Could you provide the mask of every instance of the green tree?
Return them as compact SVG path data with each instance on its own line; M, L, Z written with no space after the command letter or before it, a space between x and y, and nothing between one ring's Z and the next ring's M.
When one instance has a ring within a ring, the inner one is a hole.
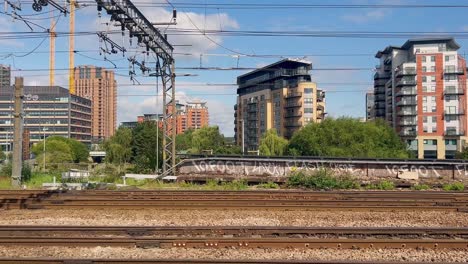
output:
M118 165L118 175L121 171L121 166L131 161L132 155L132 143L133 139L132 130L128 128L119 128L114 135L103 143L104 150L106 151L106 162Z
M64 144L58 144L54 142L62 142L68 146L67 152L68 151L72 158L72 161L76 163L83 162L87 161L89 154L88 147L84 144L74 139L71 139L59 136L51 136L46 139L46 154L49 150L54 151L54 147L62 147ZM43 153L43 146L44 142L42 141L37 144L33 147L32 152L37 156ZM65 149L60 149L63 150Z
M288 141L282 137L278 136L275 129L270 129L264 134L260 140L260 145L259 147L260 155L271 156L280 156L284 154L287 149L288 143Z
M460 153L459 151L456 155L456 158L459 159L464 159L464 160L468 159L468 147L464 147Z
M201 128L194 131L192 135L192 146L190 150L191 153L200 153L206 150L211 150L215 153L219 153L219 151L223 148L225 144L224 137L220 132L218 126L206 126Z
M187 151L192 148L192 141L194 129L188 129L183 133L176 136L176 150L180 152L183 151Z
M43 152L43 146L44 142L40 142L33 147L32 152L36 155L36 159L42 169L44 166L44 154L45 158L46 165L49 170L55 171L59 171L64 170L63 164L67 163L71 163L74 161L73 158L72 151L70 147L66 142L59 140L46 140L45 145L46 143L46 153Z
M146 173L155 171L156 167L160 168L162 164L162 132L160 129L158 135L157 130L158 132L156 125L152 122L145 122L138 125L133 131L133 141L132 141L134 160L136 167L137 171ZM157 157L156 153L157 143L159 148L157 149L159 157L158 164L157 164Z
M291 155L293 151L296 155L309 156L349 157L368 158L409 158L409 153L405 145L391 127L383 120L378 120L370 122L360 122L359 120L350 118L341 118L335 119L329 118L320 123L311 123L294 134L290 142L288 148Z

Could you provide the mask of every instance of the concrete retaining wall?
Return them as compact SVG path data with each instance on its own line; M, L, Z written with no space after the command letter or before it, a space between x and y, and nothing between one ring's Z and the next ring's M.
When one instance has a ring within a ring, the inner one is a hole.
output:
M211 157L185 160L178 168L178 172L180 176L203 177L214 175L229 178L253 178L273 180L285 179L291 172L299 170L310 172L322 169L327 169L331 170L337 174L347 174L352 175L358 178L394 178L407 172L412 172L422 179L459 180L465 181L468 180L468 163L459 162L427 161L380 161L358 160L317 160L309 159L305 160L293 159L281 159L221 158Z

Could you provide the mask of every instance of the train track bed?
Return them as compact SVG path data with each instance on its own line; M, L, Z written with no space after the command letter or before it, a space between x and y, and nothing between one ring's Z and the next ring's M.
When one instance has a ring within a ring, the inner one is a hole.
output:
M280 263L288 263L288 261L309 261L306 263L326 263L326 262L347 264L359 262L376 263L382 262L387 263L415 262L426 263L466 263L468 259L468 250L432 249L309 249L205 249L181 248L170 248L166 249L154 248L100 247L85 248L67 247L40 247L30 246L26 247L18 246L14 247L0 246L0 255L4 258L12 259L25 258L83 259L133 259L137 262L146 259L176 259L208 260L219 261L213 263L225 263L229 260L249 260L256 264L258 260L269 261L276 261ZM89 262L77 262L89 264Z

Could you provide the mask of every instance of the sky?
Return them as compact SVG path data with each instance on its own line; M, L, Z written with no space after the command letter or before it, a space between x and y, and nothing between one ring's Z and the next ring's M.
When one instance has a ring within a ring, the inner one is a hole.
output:
M468 21L466 17L467 8L387 8L381 7L363 8L266 8L265 4L320 5L346 4L353 5L424 4L445 5L468 4L464 1L433 0L421 1L386 0L317 1L255 0L245 1L209 0L171 0L177 11L177 25L158 28L168 34L168 41L174 45L176 67L195 67L252 68L264 66L287 57L302 58L311 61L315 70L311 71L313 81L326 92L326 112L333 117L344 116L365 117L365 92L373 89L373 68L378 62L374 54L389 45L402 45L410 35L398 36L386 34L378 37L324 37L323 32L431 32L445 36L455 34L460 36L455 40L461 45L460 54L468 53ZM127 36L123 37L119 34L109 35L116 43L127 48L128 53L104 54L98 50L105 47L95 34L75 36L75 65L95 65L115 70L118 87L118 122L135 120L139 114L162 112L161 91L157 95L155 77L144 76L138 69L135 83L130 79L128 58L133 57L150 65L155 60L139 51L135 38L131 45ZM11 9L0 8L0 63L13 67L12 77L23 76L26 85L48 85L49 51L49 38L42 33L33 38L19 32L32 32L22 20L12 18ZM225 71L189 70L177 69L176 89L177 97L181 102L196 99L208 102L210 117L210 125L218 125L225 136L233 136L234 105L236 101L236 77L247 72L238 70ZM21 2L22 10L16 12L28 21L34 32L40 33L50 28L50 13L57 17L56 28L58 35L56 46L56 85L68 88L68 36L61 33L68 32L69 19L60 15L54 8L45 7L43 11L38 13L32 10L30 0L10 0L14 2ZM76 13L76 32L108 31L118 29L108 22L110 18L104 11L99 18L94 1L84 0ZM213 30L230 31L257 31L323 33L318 36L260 36L188 35L174 34L173 28L194 30L201 32ZM135 4L151 22L171 22L172 6L154 6L165 1L133 0ZM233 4L239 4L242 9L233 9L226 5L214 6L210 4ZM257 3L261 8L244 8ZM65 0L56 0L59 4L66 5ZM200 4L195 7L186 3ZM0 0L0 7L5 3ZM275 55L269 57L259 55Z

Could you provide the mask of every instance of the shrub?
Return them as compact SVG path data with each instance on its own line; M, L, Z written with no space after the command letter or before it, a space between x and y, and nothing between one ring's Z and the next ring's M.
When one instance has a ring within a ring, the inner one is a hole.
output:
M366 186L366 189L386 190L391 190L395 189L395 185L392 181L384 180L382 181L381 181L376 184L371 184Z
M430 189L430 186L425 184L416 184L418 185L414 185L412 188L412 189L417 190L426 190Z
M443 185L443 190L448 191L463 191L465 188L464 184L459 182L457 182L455 183L447 184Z
M321 169L310 174L307 174L302 171L293 172L291 176L288 178L287 185L291 187L303 187L307 188L320 190L341 189L347 189L358 188L359 184L349 175L345 176L335 176L333 172L325 169Z
M271 182L267 182L269 183L264 183L257 185L257 188L262 189L279 189L280 187L277 183Z
M22 169L21 173L22 177L21 181L26 182L30 180L32 175L32 171L31 166L27 163L23 163Z

